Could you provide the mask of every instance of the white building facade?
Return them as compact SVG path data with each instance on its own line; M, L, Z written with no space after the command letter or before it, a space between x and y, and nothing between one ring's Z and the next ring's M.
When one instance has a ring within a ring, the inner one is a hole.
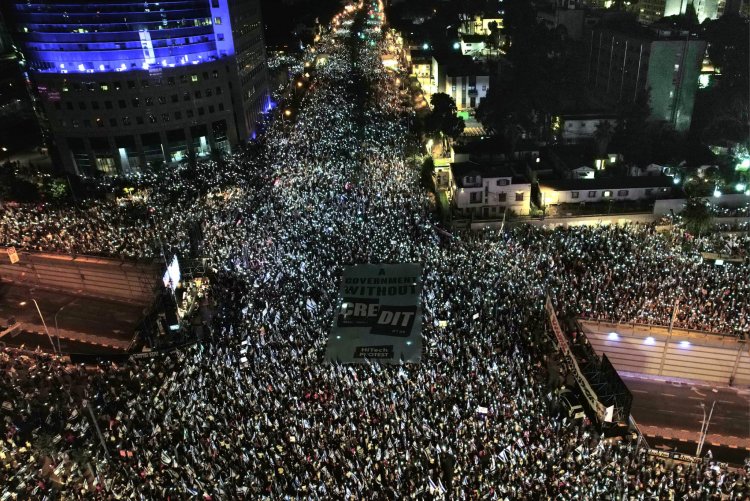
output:
M565 204L590 203L608 201L634 201L664 198L671 194L673 185L672 177L664 176L650 176L646 177L622 177L587 179L566 179L539 183L540 201L543 206Z
M456 215L460 217L493 218L502 218L507 210L519 215L528 215L530 211L531 185L528 181L516 175L513 170L504 165L492 166L481 165L474 162L451 164L451 170L454 181L452 185L454 192L452 197Z
M459 111L476 109L482 101L487 95L490 84L490 79L489 75L473 75L467 74L461 75L459 71L452 74L446 71L444 86L439 90L449 95L455 100L457 108Z

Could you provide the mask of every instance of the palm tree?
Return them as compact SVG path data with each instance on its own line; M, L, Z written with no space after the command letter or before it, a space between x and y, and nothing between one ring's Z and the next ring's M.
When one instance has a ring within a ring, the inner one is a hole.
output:
M524 136L524 130L514 114L506 120L503 126L503 136L507 143L510 155L514 156L519 140Z
M594 138L598 155L602 156L607 153L607 149L614 135L615 129L611 122L607 120L599 122L594 133Z

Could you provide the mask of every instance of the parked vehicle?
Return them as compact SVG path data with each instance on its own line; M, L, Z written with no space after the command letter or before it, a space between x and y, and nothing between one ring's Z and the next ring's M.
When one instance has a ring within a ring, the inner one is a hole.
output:
M564 388L559 392L559 397L563 407L568 416L569 417L575 420L583 419L585 416L585 412L576 393L572 389Z

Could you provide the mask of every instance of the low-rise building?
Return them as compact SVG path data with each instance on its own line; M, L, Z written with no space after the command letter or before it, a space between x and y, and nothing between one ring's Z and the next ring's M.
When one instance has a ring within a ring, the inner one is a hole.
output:
M480 57L484 55L486 48L486 42L487 38L486 35L466 34L460 34L460 46L462 55L474 57Z
M629 201L652 200L671 197L674 180L668 176L645 176L643 177L603 177L591 179L563 179L540 182L539 187L540 202L542 206L565 204L592 203L606 201Z
M545 25L548 29L557 31L563 33L572 40L582 40L586 11L571 5L565 6L555 5L551 5L539 9L537 13L537 22Z
M411 76L418 81L426 100L430 103L431 96L436 93L445 93L454 98L458 111L467 111L475 109L487 95L490 83L489 70L484 66L473 61L471 57L458 54L449 54L434 56L424 50L412 50L408 59L411 69Z
M459 217L490 218L502 218L506 210L511 211L517 215L528 215L530 211L531 185L525 177L519 174L513 162L508 162L492 164L482 164L470 161L451 164L451 173L453 180L451 184L453 191L452 197L455 215Z
M449 95L455 100L457 108L460 111L477 108L481 102L487 95L490 84L490 77L488 69L482 65L476 63L468 56L451 57L445 56L436 60L438 80L437 85L437 92L443 92Z
M553 122L557 128L556 132L561 142L565 144L576 144L594 141L598 130L601 124L607 122L611 125L613 132L619 118L615 114L601 113L586 113L584 114L567 114L558 116Z
M469 19L462 21L458 29L459 33L473 35L483 35L485 36L491 34L490 25L495 23L500 31L503 27L503 19L496 13L494 14L476 15Z
M411 70L410 74L417 80L428 102L431 95L437 91L438 79L438 64L434 57L428 52L421 50L411 50L408 60Z

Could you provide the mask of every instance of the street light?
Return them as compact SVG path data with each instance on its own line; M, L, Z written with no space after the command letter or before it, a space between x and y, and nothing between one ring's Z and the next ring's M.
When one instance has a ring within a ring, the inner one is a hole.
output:
M712 404L711 409L707 419L705 405L702 401L700 404L703 412L703 420L701 428L701 434L698 443L696 452L696 456L700 457L707 433L707 431L713 412L715 404L715 399Z
M57 341L58 351L58 353L61 353L60 344L60 340L58 322L58 316L61 311L68 306L70 306L78 300L76 299L75 299L69 303L62 306L58 309L54 316L55 329Z
M45 321L38 304L36 300L32 298L31 300L34 304L36 308L41 320L45 330L45 332L52 346L54 354L58 354L58 350L57 350L49 332ZM19 303L20 306L24 306L27 304L26 300Z
M665 343L660 363L659 371L659 375L663 374L663 370L669 345L672 338L673 332L674 323L676 318L678 314L679 303L679 299L675 299L674 303L671 317L668 332L668 337Z

